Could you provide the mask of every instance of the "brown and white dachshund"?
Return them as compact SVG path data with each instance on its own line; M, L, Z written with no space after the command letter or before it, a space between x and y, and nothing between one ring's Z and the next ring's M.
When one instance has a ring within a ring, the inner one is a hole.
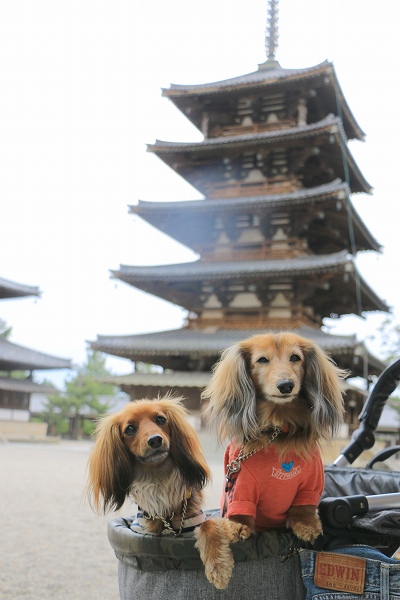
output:
M160 399L130 402L120 412L100 419L96 431L96 442L89 459L89 476L87 491L96 511L119 510L129 496L140 508L132 528L136 531L156 535L195 536L208 580L218 588L225 589L230 579L234 561L229 544L247 538L250 532L240 524L217 518L206 520L203 511L203 489L212 476L203 456L201 445L197 433L187 420L187 414L179 398L165 397Z

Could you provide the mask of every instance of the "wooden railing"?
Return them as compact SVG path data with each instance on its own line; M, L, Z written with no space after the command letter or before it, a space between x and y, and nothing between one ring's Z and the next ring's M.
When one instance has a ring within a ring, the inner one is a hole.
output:
M255 134L279 130L285 130L297 127L297 121L287 119L277 122L265 123L267 122L254 123L250 125L235 125L219 126L212 129L208 138L234 136L250 134Z
M305 325L320 328L322 324L321 320L311 317L302 307L297 310L292 308L292 317L286 318L279 317L271 318L267 316L267 310L262 309L258 315L247 316L234 314L229 314L226 309L223 317L215 319L198 317L196 318L189 318L186 323L186 326L191 329L204 329L208 328L223 329L294 329Z
M303 255L310 255L312 251L297 238L291 238L281 242L267 241L258 243L253 246L236 244L203 245L198 250L201 255L201 260L205 262L220 262L241 261L262 260L297 257Z
M205 195L209 198L217 198L244 197L277 194L283 194L293 192L301 188L299 181L293 177L280 177L278 178L270 178L263 182L254 182L238 181L234 183L230 182L214 182L210 183L206 182L203 189Z

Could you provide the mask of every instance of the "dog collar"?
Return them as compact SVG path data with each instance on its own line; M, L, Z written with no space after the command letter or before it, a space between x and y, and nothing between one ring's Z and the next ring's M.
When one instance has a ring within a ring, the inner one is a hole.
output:
M274 426L269 427L266 429L262 430L261 434L270 434L276 431L276 429L280 429L280 432L283 433L288 433L290 430L290 428L288 424L285 424L280 427Z
M199 510L198 512L187 515L185 517L179 528L175 528L173 525L173 515L167 522L168 526L163 529L161 535L170 535L184 537L190 537L193 535L193 531L203 523L206 518L203 511ZM138 507L138 511L135 518L133 520L130 529L136 533L151 535L157 535L151 533L148 531L146 521L150 518L149 515Z

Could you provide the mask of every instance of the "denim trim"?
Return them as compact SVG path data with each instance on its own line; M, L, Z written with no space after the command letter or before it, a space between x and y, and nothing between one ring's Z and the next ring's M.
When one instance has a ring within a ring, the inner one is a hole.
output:
M314 571L317 552L310 550L300 550L300 558L302 566L302 572L303 582L307 591L306 600L400 600L400 562L387 557L377 550L368 546L351 546L332 550L331 552L365 558L367 562L364 592L362 595L319 588L314 582Z

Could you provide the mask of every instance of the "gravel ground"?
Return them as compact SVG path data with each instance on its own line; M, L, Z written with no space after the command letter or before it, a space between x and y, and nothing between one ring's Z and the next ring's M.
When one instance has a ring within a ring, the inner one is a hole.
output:
M118 562L108 541L106 532L107 522L115 517L115 512L103 518L94 514L83 496L86 464L93 443L63 441L59 443L0 443L0 600L118 600ZM215 440L204 431L201 436L206 456L214 474L213 484L206 490L206 508L217 507L223 478L222 450L217 448ZM135 507L127 502L117 514L130 517L134 512Z

